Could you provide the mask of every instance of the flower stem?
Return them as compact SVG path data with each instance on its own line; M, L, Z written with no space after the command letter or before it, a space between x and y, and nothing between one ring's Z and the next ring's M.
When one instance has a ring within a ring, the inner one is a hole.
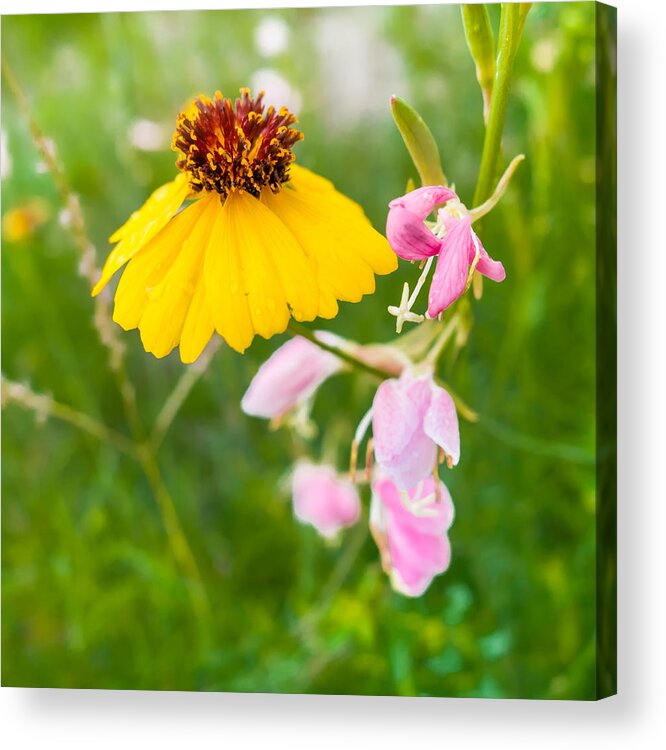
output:
M369 365L348 352L336 347L328 345L317 339L314 332L302 325L292 320L291 320L288 326L288 330L291 335L305 338L315 344L320 348L333 354L351 365L355 368L382 380L393 377L393 373Z
M483 147L479 176L473 201L473 206L478 206L490 197L494 182L501 146L502 135L505 123L515 57L527 13L530 7L530 3L502 3L501 10L495 83L493 87Z
M342 359L357 369L371 375L380 380L395 378L395 373L370 366L353 355L338 348L325 344L317 339L311 330L292 320L287 327L292 336L301 336L307 339L325 351L329 352ZM449 386L436 377L435 382L445 387L451 396L461 416L471 422L476 422L479 418L477 413L463 401L459 395L452 391Z
M150 438L150 442L154 450L157 451L181 407L196 383L206 371L214 355L220 347L220 339L214 339L196 362L188 366L162 407L153 426Z
M424 362L434 366L448 341L453 333L455 333L460 323L459 317L456 313L450 319L447 324L442 330L425 357Z
M180 570L186 577L186 589L198 619L202 637L207 639L207 628L211 612L207 594L199 568L180 521L173 498L166 485L150 445L146 443L137 446L137 457L150 487L161 516L172 553Z
M31 411L39 418L45 419L52 417L69 424L94 437L101 441L112 445L125 454L133 458L137 458L135 444L128 438L102 422L65 404L53 400L50 396L36 392L24 384L9 380L2 376L2 404L14 403Z

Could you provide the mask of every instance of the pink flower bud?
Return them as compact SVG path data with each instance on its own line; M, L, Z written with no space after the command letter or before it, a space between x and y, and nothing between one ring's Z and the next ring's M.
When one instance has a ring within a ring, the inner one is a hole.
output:
M323 537L332 538L343 528L355 524L360 514L360 501L356 487L347 479L337 474L331 466L314 464L307 462L299 462L295 468L292 480L293 506L295 517L303 523L312 525Z
M271 419L279 418L312 397L323 382L342 368L343 364L339 358L306 339L299 336L289 340L274 352L261 366L251 382L241 402L241 408L248 415ZM318 336L327 343L334 335L317 332Z

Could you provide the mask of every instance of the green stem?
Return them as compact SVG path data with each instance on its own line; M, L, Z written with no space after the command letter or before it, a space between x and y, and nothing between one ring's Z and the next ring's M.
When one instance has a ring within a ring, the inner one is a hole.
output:
M210 605L200 571L178 516L174 501L166 485L152 450L148 444L137 445L138 459L151 489L153 496L158 507L164 524L169 545L178 565L187 578L187 590L202 629L202 633L206 638L206 629L210 614Z
M130 457L137 458L135 444L125 436L102 422L65 404L55 401L49 396L32 391L28 386L7 379L2 376L2 403L15 403L31 411L39 418L53 417L95 437L101 441L112 445Z
M310 341L315 344L324 351L328 351L357 369L371 375L379 380L383 380L394 376L393 373L371 366L361 360L350 353L339 348L324 343L316 338L315 333L306 327L291 320L288 326L288 331L294 336L300 336Z
M318 623L327 613L336 595L342 587L364 545L368 534L368 523L359 523L352 533L344 551L339 556L335 566L328 580L322 589L322 594L319 599L319 603L312 608L310 612L297 623L293 631L294 635L300 636L311 634Z
M289 324L288 331L294 336L301 336L315 344L320 348L333 354L357 369L371 375L380 380L395 378L395 373L370 366L350 353L319 341L311 330L292 320ZM461 399L449 386L439 379L435 378L436 382L448 391L460 415L469 421L474 422L478 420L478 414Z
M472 205L477 206L487 200L491 194L501 148L501 141L505 123L515 57L524 23L529 7L528 3L503 3L501 9L496 76L492 93L477 185Z
M163 441L165 436L184 402L197 382L206 371L214 355L220 347L220 339L214 339L196 362L188 366L171 393L166 400L154 423L150 438L150 442L153 450L157 451Z

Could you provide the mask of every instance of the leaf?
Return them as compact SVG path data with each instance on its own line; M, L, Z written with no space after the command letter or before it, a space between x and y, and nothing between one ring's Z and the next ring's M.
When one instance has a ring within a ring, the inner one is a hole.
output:
M447 181L442 168L438 149L430 130L417 112L403 100L396 96L392 96L390 102L393 117L418 172L423 186L432 185L447 185Z

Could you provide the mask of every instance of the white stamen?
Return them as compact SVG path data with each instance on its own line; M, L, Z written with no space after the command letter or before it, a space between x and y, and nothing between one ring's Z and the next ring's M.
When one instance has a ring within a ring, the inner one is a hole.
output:
M408 309L411 310L418 296L418 295L424 284L433 262L434 256L430 256L427 260L411 296L408 302Z
M436 493L431 493L422 498L415 500L411 499L407 490L400 489L399 494L403 507L417 517L431 517L437 515L437 509L428 507L436 500ZM418 497L423 488L423 479L414 490L414 494Z
M409 304L409 284L405 282L401 299L399 306L390 306L387 308L389 313L397 318L396 323L396 332L401 333L404 322L410 322L419 323L423 321L423 316L411 312Z
M370 425L372 419L373 411L372 406L364 415L360 421L355 432L354 439L355 443L359 446L363 439Z

